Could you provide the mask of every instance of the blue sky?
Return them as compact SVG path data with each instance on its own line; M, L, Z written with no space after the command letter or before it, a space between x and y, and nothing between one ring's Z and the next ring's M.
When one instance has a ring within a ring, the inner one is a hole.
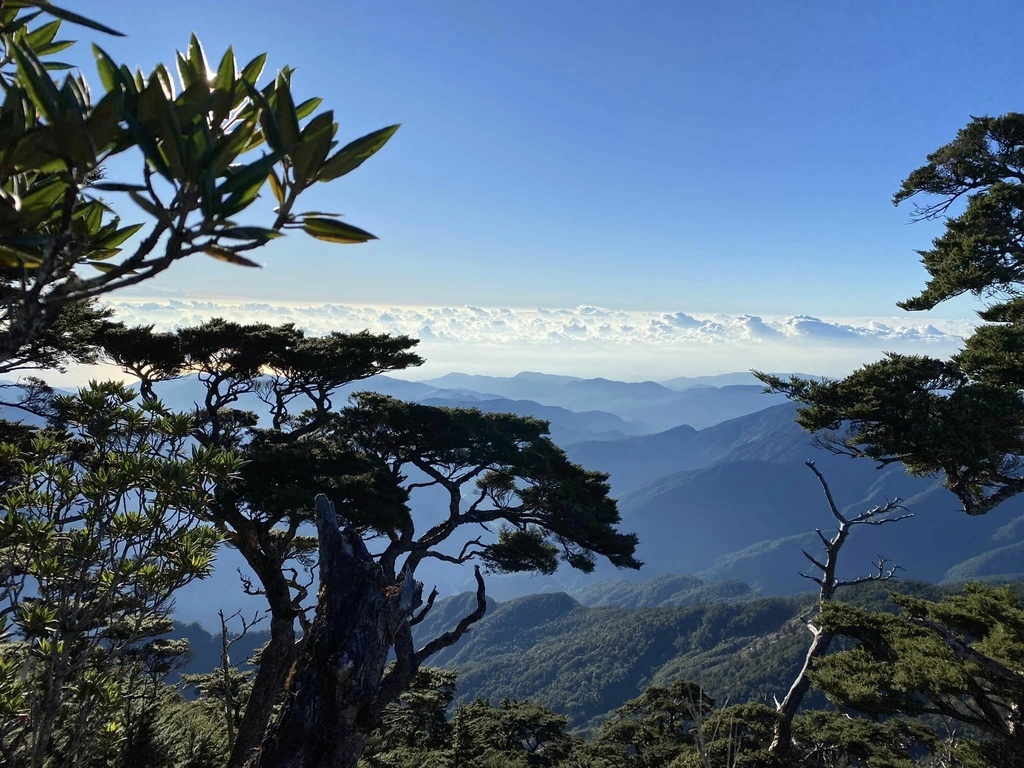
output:
M260 253L264 270L243 270L211 261L184 264L135 291L135 296L440 307L601 307L620 310L766 316L895 317L894 302L918 291L925 277L913 249L927 246L937 227L908 223L909 209L893 209L889 199L904 176L973 116L1021 109L1018 32L1024 21L1024 4L1013 2L681 2L398 0L386 3L238 0L155 2L82 0L75 7L127 32L128 38L99 40L117 60L147 68L183 47L194 29L214 61L230 43L242 60L269 50L273 67L292 64L299 95L321 95L341 123L340 138L349 139L395 121L404 125L386 149L356 172L309 196L309 207L339 211L382 239L369 245L343 248L292 235ZM914 321L971 317L974 303L960 301Z

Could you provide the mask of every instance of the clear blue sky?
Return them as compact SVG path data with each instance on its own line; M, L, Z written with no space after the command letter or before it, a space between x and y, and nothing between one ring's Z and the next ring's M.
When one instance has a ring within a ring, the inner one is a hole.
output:
M1022 109L1019 30L1024 27L1024 4L1017 2L697 2L410 0L372 3L337 0L81 1L74 7L123 30L129 38L99 40L116 59L147 68L185 46L194 28L214 62L229 43L243 60L267 49L273 66L293 65L300 96L319 95L334 108L345 140L395 121L404 125L390 145L358 171L310 197L310 207L337 210L382 238L372 245L341 248L292 235L261 254L265 270L242 270L211 261L177 266L155 288L247 298L445 306L571 307L584 304L623 309L770 314L893 315L895 301L916 292L924 277L912 249L925 246L936 229L907 223L908 212L888 202L903 177L972 116ZM972 305L960 303L940 314L966 317Z

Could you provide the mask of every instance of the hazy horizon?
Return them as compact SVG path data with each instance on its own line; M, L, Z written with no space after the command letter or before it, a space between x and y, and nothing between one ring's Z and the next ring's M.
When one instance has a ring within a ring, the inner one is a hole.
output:
M841 376L889 351L945 357L955 352L976 322L968 320L938 319L917 312L891 317L864 317L698 313L609 309L592 306L554 308L377 306L339 303L253 302L168 298L131 299L113 297L107 303L116 309L116 318L130 325L153 325L159 330L171 330L220 316L243 323L293 323L313 336L335 331L354 332L364 330L408 335L421 340L417 350L425 359L425 365L392 374L412 381L433 378L452 372L510 377L524 371L626 381L661 381L681 376L706 376L750 370L799 371L817 375ZM92 378L121 378L117 368L93 365L45 376L52 383L64 386L82 385Z

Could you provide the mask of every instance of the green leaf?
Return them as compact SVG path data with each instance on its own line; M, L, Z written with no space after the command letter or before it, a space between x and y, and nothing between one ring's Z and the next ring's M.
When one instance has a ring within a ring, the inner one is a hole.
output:
M176 113L171 103L163 98L158 114L158 122L160 129L161 148L168 161L169 166L178 179L186 180L188 175L185 163L187 150L181 128L178 123Z
M206 82L210 69L201 44L194 32L190 36L188 51L188 59L193 68L200 77Z
M275 109L274 114L280 137L282 147L291 150L300 140L300 128L295 106L290 91L290 86L287 79L283 76L279 75L276 82L275 92L276 98L274 102Z
M209 165L215 175L219 177L233 163L241 152L247 147L255 132L257 121L256 116L249 116L219 141L210 161Z
M103 87L108 91L113 90L121 81L120 73L116 64L99 46L93 44L92 48L97 67L98 73Z
M256 57L243 67L240 78L254 87L255 87L262 73L268 55L264 53Z
M214 87L223 90L229 90L233 87L237 77L235 55L234 57L233 48L229 47L221 59L214 82Z
M200 77L195 71L190 61L178 51L175 56L175 62L179 77L183 87L186 90L195 84Z
M317 178L321 181L330 181L346 174L358 167L381 148L394 134L400 126L396 124L373 132L348 144L336 153L323 164Z
M260 268L261 265L232 251L214 246L209 246L204 249L204 253L211 256L216 259L241 266Z
M69 117L76 127L80 126L85 117L85 112L91 102L86 87L75 78L70 76L65 78L62 86L59 91L61 98L60 106L64 118L62 122L67 123Z
M218 192L221 197L228 193L227 198L222 200L216 212L221 217L230 217L249 206L256 198L261 188L265 182L275 162L279 159L277 152L273 154L265 156L240 172L232 176L218 188Z
M91 139L96 153L102 153L111 148L127 136L120 124L122 111L124 104L124 94L122 89L118 88L107 93L93 109L86 123L86 129Z
M29 170L47 172L62 170L66 169L66 163L61 157L62 148L58 142L56 132L52 126L42 126L26 134L18 140L8 158L15 168L19 170Z
M305 188L310 182L314 180L328 153L337 127L333 120L333 112L327 111L317 116L306 126L301 135L301 141L291 154L295 181L300 189Z
M37 268L42 265L42 257L38 254L31 254L0 244L0 265L12 268L23 268L32 269Z
M59 91L41 63L32 51L12 42L10 49L18 63L18 68L22 74L22 82L30 98L38 110L52 123L60 120L59 97Z
M131 114L126 112L124 116L129 132L135 140L150 164L159 173L170 181L173 181L173 177L159 148L152 134Z
M278 203L283 205L285 201L285 192L281 182L278 178L275 171L271 170L268 178L271 188L273 194Z
M236 87L237 74L236 65L233 49L229 47L221 59L213 84L213 89L211 96L213 120L213 125L220 125L228 116L234 106L235 92L243 90Z
M76 214L76 218L81 217L85 222L89 232L94 233L98 231L102 225L102 217L105 207L95 201L92 201L85 206L84 210L80 209Z
M245 149L251 149L258 145L262 140L266 140L270 148L276 152L283 148L282 142L274 113L266 97L246 80L245 86L248 93L258 111L262 137L255 137Z
M152 83L153 77L159 83L163 91L165 99L172 102L176 97L174 81L166 67L162 64L158 64L154 71L150 81Z
M312 114L320 105L324 99L318 97L314 97L306 100L295 107L295 113L300 120L305 118Z
M96 30L113 36L124 37L125 35L111 28L75 13L55 6L46 0L35 0L32 5L39 8L54 17Z
M118 247L143 228L144 224L140 223L115 230L112 234L95 242L94 246L101 249L112 249Z
M68 189L67 184L57 178L51 183L36 189L22 197L22 210L26 212L40 212L52 209L64 196Z
M45 24L26 34L24 38L24 43L36 51L42 46L48 45L54 40L55 36L61 25L62 21L58 19Z
M166 221L167 215L165 211L158 207L151 201L134 191L129 191L129 195L135 203L145 211L156 218L161 221Z
M308 234L317 239L329 242L348 244L363 243L377 238L373 235L359 228L334 219L315 217L307 217L303 219L302 227Z
M75 41L69 40L62 40L39 46L34 47L38 56L48 56L62 51L72 47L75 43Z
M218 192L222 195L233 194L256 184L261 185L266 180L274 165L283 157L284 153L274 152L264 156L234 173L218 187Z
M281 237L282 233L274 229L252 226L234 227L218 231L216 234L221 237L225 237L230 239L249 240L268 240Z

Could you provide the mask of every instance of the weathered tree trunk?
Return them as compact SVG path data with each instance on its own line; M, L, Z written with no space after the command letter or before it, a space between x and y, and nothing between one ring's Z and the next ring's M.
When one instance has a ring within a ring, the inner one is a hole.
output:
M837 563L840 552L853 527L859 525L881 525L912 517L910 513L894 517L886 516L894 511L904 509L898 497L849 519L838 510L826 480L813 461L804 462L817 477L822 488L832 515L839 524L835 533L830 540L817 528L816 532L825 548L826 556L824 564L804 550L803 554L821 573L821 578L800 573L819 585L818 611L834 599L835 593L840 588L870 581L883 581L892 578L900 567L894 566L885 572L886 559L879 556L877 575L871 575L847 581L837 578ZM783 701L777 703L776 710L778 714L769 751L775 756L786 760L790 759L793 750L792 723L810 686L808 674L816 660L826 655L835 635L808 621L813 637L802 667Z
M320 545L320 589L316 615L299 660L293 666L286 700L279 717L261 747L246 764L247 768L355 768L369 733L376 724L384 706L416 671L409 627L410 614L421 603L421 588L408 573L400 583L392 583L367 551L359 535L345 525L340 528L332 504L322 495L316 497L316 520ZM385 679L388 652L395 646L399 660Z
M810 688L810 681L808 674L814 661L826 655L835 634L814 628L814 636L803 665L786 696L777 708L778 719L775 725L770 752L780 758L789 758L792 747L792 724L804 697Z
M271 638L261 655L260 665L237 732L228 764L229 768L236 768L244 764L263 739L272 716L274 706L285 686L288 672L294 661L296 637L293 617L273 615L270 628Z

